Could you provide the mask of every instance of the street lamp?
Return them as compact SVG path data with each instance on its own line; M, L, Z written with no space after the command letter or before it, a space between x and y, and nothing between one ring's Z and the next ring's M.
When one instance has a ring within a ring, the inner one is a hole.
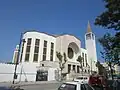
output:
M12 83L14 84L16 78L17 80L17 73L16 75L17 66L19 62L20 53L21 45L22 42L25 43L25 40L22 39L23 33L21 33L19 45L18 51L17 58L15 65L14 73L13 78L13 82Z

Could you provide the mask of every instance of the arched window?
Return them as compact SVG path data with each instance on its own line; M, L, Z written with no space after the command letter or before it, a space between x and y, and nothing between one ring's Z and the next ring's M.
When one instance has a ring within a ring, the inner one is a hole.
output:
M87 41L89 39L91 39L91 33L87 34L86 33L86 37Z
M74 52L72 48L68 47L68 56L71 60L73 58L74 54Z

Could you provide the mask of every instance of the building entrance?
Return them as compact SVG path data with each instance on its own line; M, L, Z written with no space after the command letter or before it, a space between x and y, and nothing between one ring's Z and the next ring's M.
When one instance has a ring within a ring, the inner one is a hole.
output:
M36 81L48 81L48 71L38 70L36 76Z

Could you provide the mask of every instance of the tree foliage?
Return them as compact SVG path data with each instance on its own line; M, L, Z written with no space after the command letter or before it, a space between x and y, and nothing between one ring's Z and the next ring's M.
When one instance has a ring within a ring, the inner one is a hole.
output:
M104 69L103 65L101 65L99 61L97 61L96 66L98 69L98 71L99 75L103 75L104 73Z
M63 56L60 52L56 52L56 55L59 61L59 65L61 72L62 72L65 67L65 63L67 62L67 58L65 53L64 51Z
M117 51L119 50L115 48L117 48L116 43L117 43L116 40L117 40L116 37L112 36L108 33L106 34L101 38L100 37L99 41L103 48L103 51L101 52L102 56L105 60L110 68L112 77L113 79L113 71L112 66L116 65L114 64L119 64L119 53Z
M105 6L106 10L99 16L95 19L95 25L99 25L103 27L105 27L109 29L112 28L116 30L120 30L120 0L104 0L105 4ZM116 64L120 64L119 59L120 61L120 31L118 32L116 32L115 36L112 36L109 34L108 33L103 36L103 37L99 39L100 44L104 47L103 48L104 52L103 50L101 53L104 59L111 63L115 62L113 63Z
M116 33L114 36L112 36L109 34L108 33L103 36L103 37L99 39L99 41L103 48L103 51L101 52L102 56L108 64L108 65L111 69L111 75L113 71L112 69L112 65L119 64L120 66L120 30L119 32L120 28L120 0L104 0L105 4L105 6L106 10L100 15L96 17L95 21L95 25L98 25L104 27L104 28L113 29L117 32Z
M103 51L101 53L103 58L107 61L111 62L113 59L113 49L112 45L113 47L113 42L114 38L108 33L106 34L101 38L98 39L100 40L98 40L101 45L102 45L103 49Z
M83 58L80 56L82 55L78 56L77 60L80 64L80 68L82 69L82 74L83 72L83 64L82 66Z
M101 52L102 56L105 60L106 62L110 63L110 62L115 65L115 64L119 64L120 56L120 45L119 47L120 43L120 36L112 36L108 33L106 34L101 38L100 37L99 41L103 48L103 51Z
M98 18L95 19L95 25L100 25L101 26L109 29L112 28L116 30L120 30L120 0L104 0L105 4L105 6L106 10L100 15L96 17Z
M114 37L113 46L112 45L114 52L114 59L116 62L115 63L119 65L120 65L120 31L119 33L118 31Z
M84 59L80 56L78 56L77 60L80 64L81 68L82 66L82 61Z

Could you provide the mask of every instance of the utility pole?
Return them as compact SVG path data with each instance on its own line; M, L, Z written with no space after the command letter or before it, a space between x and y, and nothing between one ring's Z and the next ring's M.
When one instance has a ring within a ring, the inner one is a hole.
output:
M17 79L17 73L16 75L17 66L19 63L19 58L20 54L21 44L23 42L24 43L26 41L22 41L22 35L24 34L22 33L21 33L19 45L18 51L17 58L15 65L14 73L13 78L13 83L12 81L13 85L15 83L15 79Z

